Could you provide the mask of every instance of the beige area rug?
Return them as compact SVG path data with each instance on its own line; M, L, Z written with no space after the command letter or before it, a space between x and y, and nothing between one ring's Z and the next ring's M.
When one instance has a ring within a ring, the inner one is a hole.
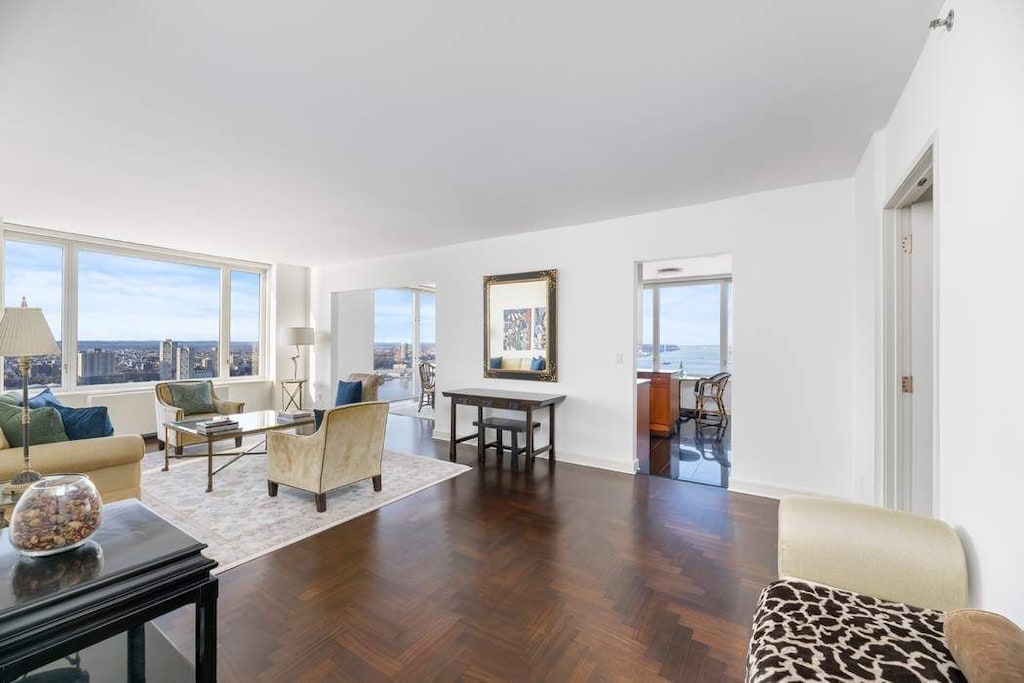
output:
M217 573L389 504L469 470L467 466L432 458L385 451L382 466L383 491L374 493L370 479L328 493L326 513L316 512L312 493L280 485L278 497L271 498L266 491L266 455L246 455L215 476L213 493L206 493L206 460L200 458L174 462L169 472L153 469L143 472L143 502L163 517L208 545L204 553L220 563ZM226 458L217 458L214 465L226 463Z

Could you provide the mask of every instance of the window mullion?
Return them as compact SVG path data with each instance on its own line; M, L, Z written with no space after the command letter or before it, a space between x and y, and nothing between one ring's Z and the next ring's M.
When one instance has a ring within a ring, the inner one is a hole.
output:
M78 385L78 365L77 361L78 333L78 245L67 240L64 244L64 276L62 280L62 387L67 391L74 391Z
M652 371L656 371L660 369L660 302L660 287L654 287L652 291Z
M218 378L223 379L230 376L229 364L231 331L230 325L231 319L231 272L229 268L221 268L220 289L220 317L218 351Z
M720 285L720 372L725 372L727 367L728 351L727 347L728 339L728 308L727 281L723 280Z

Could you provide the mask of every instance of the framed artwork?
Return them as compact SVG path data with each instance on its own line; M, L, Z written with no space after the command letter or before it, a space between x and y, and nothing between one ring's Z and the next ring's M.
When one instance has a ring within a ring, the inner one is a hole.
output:
M556 329L555 324L557 277L556 269L531 272L488 276L484 276L484 377L509 378L548 381L557 381Z

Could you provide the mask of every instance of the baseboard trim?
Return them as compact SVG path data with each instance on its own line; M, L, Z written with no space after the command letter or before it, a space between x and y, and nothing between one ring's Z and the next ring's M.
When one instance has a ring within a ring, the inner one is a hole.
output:
M635 468L629 463L603 458L598 458L571 453L567 453L559 449L557 456L557 461L562 462L632 475L635 474ZM431 438L436 441L449 442L449 432L435 429ZM542 460L547 460L547 453L542 453L536 457Z
M791 495L800 495L838 499L838 497L811 491L781 486L758 481L731 479L727 490L734 493L739 493L775 499L780 499L784 496Z

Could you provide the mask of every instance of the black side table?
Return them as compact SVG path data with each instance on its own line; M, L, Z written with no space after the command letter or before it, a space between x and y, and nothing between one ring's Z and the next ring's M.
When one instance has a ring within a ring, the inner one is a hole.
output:
M127 669L128 681L145 681L145 623L160 615L189 604L195 604L195 680L206 683L216 681L216 606L219 581L209 573L218 563L200 554L206 545L167 522L137 500L127 500L104 506L101 528L86 546L66 553L39 559L22 558L10 544L7 529L0 533L0 682L11 681L52 661L88 647L123 632L128 632Z

